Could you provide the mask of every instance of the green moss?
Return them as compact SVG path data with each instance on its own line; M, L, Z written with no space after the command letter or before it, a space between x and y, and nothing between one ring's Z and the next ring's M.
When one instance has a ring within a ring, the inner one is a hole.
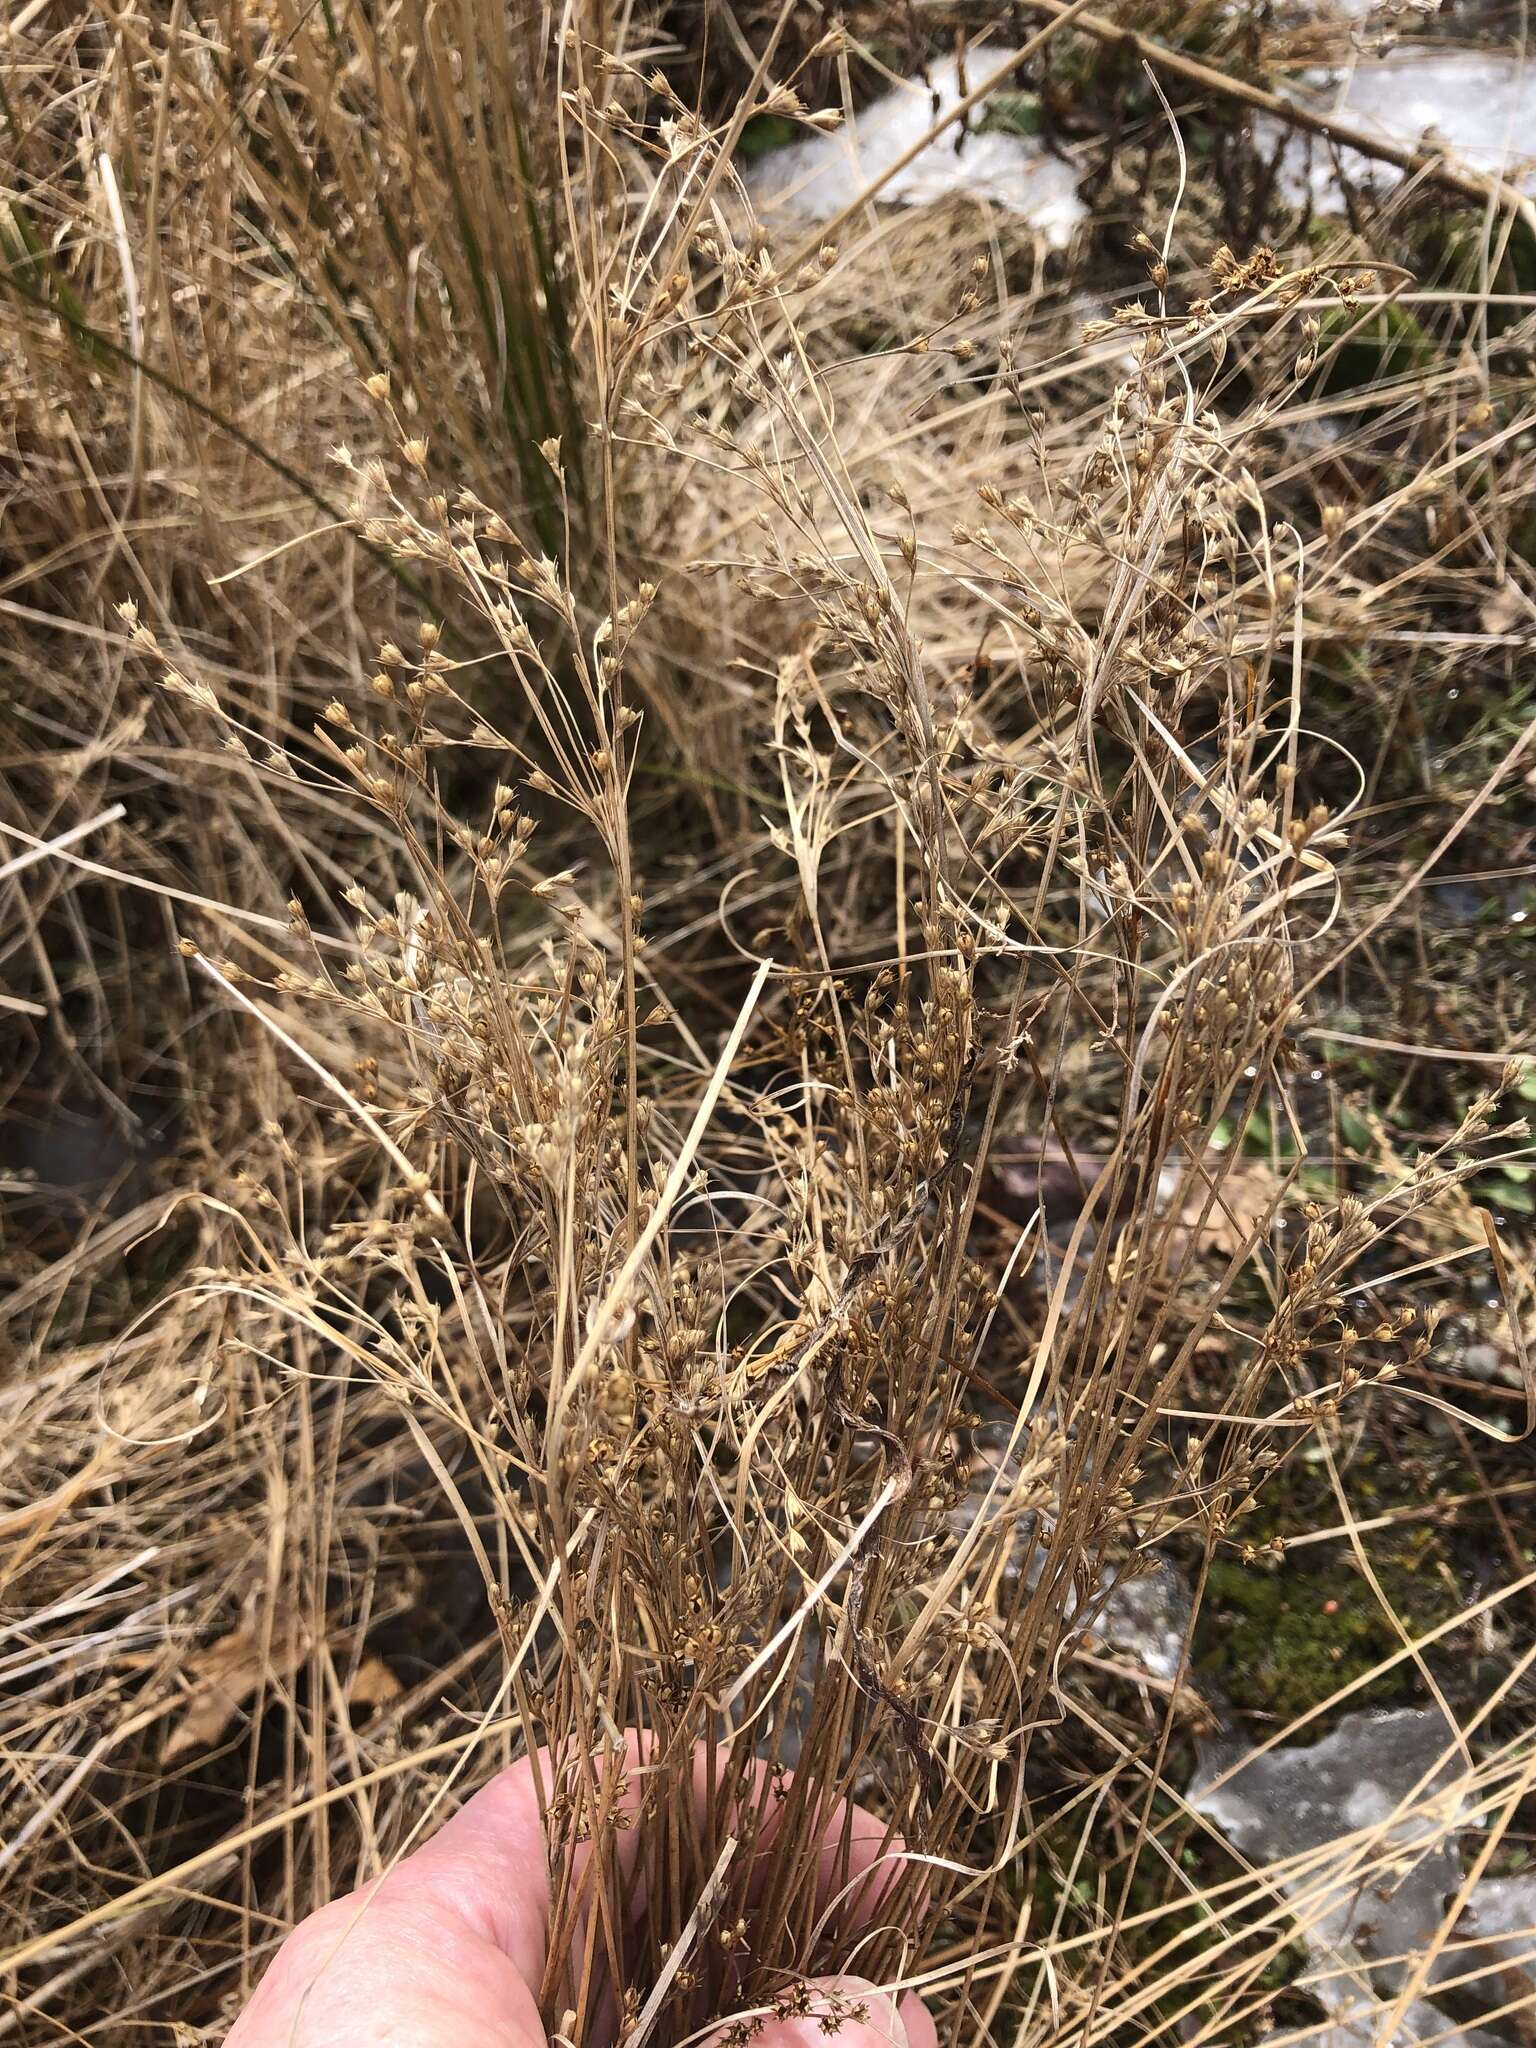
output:
M1042 123L1041 101L1037 95L1022 91L998 91L985 103L975 127L978 133L996 132L1021 137L1031 138L1040 135Z
M799 139L802 131L796 122L784 116L772 114L759 114L751 117L745 124L737 143L736 154L741 164L750 166L775 151L783 148Z
M1402 1646L1401 1637L1342 1540L1248 1563L1229 1553L1216 1558L1210 1571L1195 1641L1196 1668L1237 1708L1285 1722L1323 1703L1352 1681L1364 1678ZM1455 1614L1461 1603L1436 1529L1421 1521L1369 1535L1367 1551L1383 1592L1412 1637ZM1397 1705L1417 1696L1422 1682L1407 1659L1351 1696L1349 1707ZM1249 1540L1265 1540L1256 1528Z

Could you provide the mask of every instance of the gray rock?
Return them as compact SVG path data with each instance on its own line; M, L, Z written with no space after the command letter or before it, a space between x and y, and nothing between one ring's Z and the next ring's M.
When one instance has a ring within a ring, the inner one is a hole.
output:
M1436 1960L1431 1978L1438 1987L1454 1986L1458 2003L1480 2019L1516 2002L1536 2003L1536 1873L1484 1880L1476 1886L1446 1948Z
M1454 1733L1439 1711L1403 1710L1350 1714L1328 1737L1311 1745L1269 1751L1246 1760L1230 1741L1209 1747L1189 1797L1257 1867L1272 1869L1276 1886L1293 1904L1299 1933L1319 1968L1306 1987L1335 2021L1330 2048L1390 2048L1380 2037L1384 2010L1402 1989L1417 1954L1436 1936L1464 1873L1456 1830L1466 1822ZM1409 2004L1394 2045L1433 2040L1442 2048L1492 2048L1494 2037L1476 2029L1464 2030L1435 2003L1421 1997ZM1365 1836L1356 1853L1344 1849L1330 1859L1318 1853L1357 1834Z
M1192 1603L1182 1575L1167 1557L1155 1554L1148 1561L1154 1568L1135 1577L1121 1577L1108 1582L1092 1626L1114 1651L1136 1663L1157 1678L1172 1681L1179 1671Z

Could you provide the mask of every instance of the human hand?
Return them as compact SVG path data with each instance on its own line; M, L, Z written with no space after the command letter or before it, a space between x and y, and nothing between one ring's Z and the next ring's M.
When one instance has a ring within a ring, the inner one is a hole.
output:
M550 1905L547 1851L534 1771L545 1766L541 1757L515 1763L472 1798L433 1838L379 1879L311 1914L288 1935L227 2039L226 2048L548 2048L537 2000L547 1958ZM910 1993L898 2001L854 1976L812 1980L807 2017L769 2018L753 2036L754 2048L827 2048L830 2033L839 2048L936 2048L936 2028L924 2004ZM869 1872L887 1837L881 1823L854 1807L849 1881ZM865 1883L854 1907L866 1921L882 1887ZM841 1815L827 1835L828 1846L841 1839Z

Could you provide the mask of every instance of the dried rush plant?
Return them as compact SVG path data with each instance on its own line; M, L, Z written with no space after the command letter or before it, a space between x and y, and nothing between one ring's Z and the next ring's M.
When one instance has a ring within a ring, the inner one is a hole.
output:
M625 305L611 314L607 418L647 459L757 495L757 556L734 572L781 631L763 734L782 797L760 895L776 919L729 953L742 991L731 1028L707 1041L695 973L654 958L628 814L639 719L626 673L659 595L643 581L592 628L560 566L471 491L432 489L428 448L401 423L394 460L345 461L368 538L454 586L451 643L435 624L380 650L371 715L332 703L311 766L375 809L400 866L393 896L355 886L356 954L338 975L324 952L272 988L374 1051L377 1101L365 1118L401 1165L398 1202L314 1255L295 1237L284 1282L300 1315L344 1295L353 1363L461 1432L493 1512L490 1544L443 1466L506 1642L502 1701L531 1748L549 1748L557 1895L546 2017L575 2041L616 2012L624 2039L683 2040L720 2016L793 2010L806 1972L912 1979L946 1927L991 1925L1030 1817L1023 1764L1106 1583L1174 1525L1215 1533L1317 1413L1392 1368L1406 1318L1317 1366L1350 1267L1376 1231L1362 1203L1316 1210L1297 1253L1271 1266L1272 1314L1215 1427L1159 1439L1223 1289L1184 1283L1191 1237L1172 1217L1224 1205L1213 1126L1283 1066L1296 1017L1294 960L1334 909L1336 823L1295 802L1296 695L1272 633L1305 566L1294 534L1270 529L1243 460L1269 399L1219 419L1206 396L1232 333L1349 279L1227 263L1207 304L1129 322L1134 363L1077 460L1055 464L1025 436L1018 494L981 487L986 518L931 552L894 516L888 537L849 479L827 389L766 254L740 252L706 195L721 173L712 138L679 122L651 207L669 226L633 244ZM1038 1210L996 1266L970 1252L988 1147L999 1125L1052 1130L1055 1065L1087 1018L1121 1104L1108 1155L1080 1165L1070 1238L1052 1247ZM890 1861L876 1921L854 1937L847 1868L828 1886L821 1845L856 1795L888 1816ZM993 670L934 674L912 620L958 605L1007 639ZM483 820L448 811L444 761L463 749L507 764ZM1074 547L1101 564L1103 610L1086 625L1060 601L1048 561ZM680 349L725 401L687 420L654 402ZM637 1828L644 1915L633 1916L616 1849ZM1026 1271L1044 1275L1041 1314L1027 1325L1007 1299ZM487 713L486 670L521 694L505 731ZM997 1441L975 1499L970 1447L985 1426ZM545 831L580 867L544 872L536 850ZM173 669L167 681L220 715L206 684ZM231 960L210 969L239 992L261 978ZM1238 1230L1234 1272L1273 1219ZM1420 1191L1458 1170L1448 1158L1420 1166ZM637 1772L639 1816L617 1809Z
M265 802L327 801L358 826L359 872L298 864L289 938L184 919L181 951L335 1110L325 1173L262 1189L161 1315L215 1307L224 1345L259 1362L303 1330L305 1399L363 1384L431 1471L482 1576L504 1660L460 1757L478 1774L522 1745L547 1751L555 1914L544 2015L566 2040L667 2044L798 2008L804 1976L846 1969L927 1989L959 2041L1042 1996L1017 1869L1038 1827L1028 1768L1107 1595L1175 1533L1212 1550L1258 1487L1348 1401L1421 1356L1429 1335L1406 1306L1362 1330L1343 1304L1365 1250L1470 1173L1496 1097L1377 1196L1312 1202L1295 1243L1278 1230L1285 1175L1256 1208L1212 1134L1282 1093L1306 984L1327 957L1346 816L1308 805L1296 783L1308 542L1265 510L1263 438L1316 347L1318 303L1347 306L1369 277L1218 253L1205 299L1171 303L1165 251L1147 244L1150 300L1087 341L1124 359L1113 385L1061 423L1031 413L1010 350L1008 304L983 311L978 273L945 326L880 351L881 459L815 314L831 247L776 263L729 165L728 143L677 105L654 129L629 111L640 81L614 56L562 79L570 350L590 380L579 452L542 438L547 487L503 508L451 475L385 374L367 387L391 433L383 455L336 454L358 532L436 601L379 647L373 676L282 745L139 611L123 613L138 653ZM691 698L666 680L672 635L737 720L748 851L652 891L665 855L646 781L649 730L685 731ZM855 1917L844 1812L857 1798L888 1826L877 1913ZM987 1176L1003 1136L1068 1190L1000 1220ZM1056 1984L1064 2022L1137 2024L1143 1988ZM1213 1402L1200 1359L1244 1287L1241 1364ZM949 462L965 480L967 516L939 526L917 481ZM1149 1839L1173 1699L1156 1741L1131 1766ZM1104 1108L1091 1152L1064 1109L1070 1091ZM1253 1970L1245 1953L1221 1982L1240 2005ZM736 653L708 672L729 606Z

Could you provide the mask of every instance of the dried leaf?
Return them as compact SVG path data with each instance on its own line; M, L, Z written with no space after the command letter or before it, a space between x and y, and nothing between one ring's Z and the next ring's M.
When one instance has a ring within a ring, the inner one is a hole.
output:
M370 1652L362 1660L347 1689L347 1703L353 1709L382 1706L396 1699L403 1689L400 1681L380 1655Z
M1236 1163L1223 1177L1206 1214L1209 1189L1198 1180L1193 1184L1171 1227L1168 1241L1170 1258L1178 1260L1191 1248L1231 1259L1240 1253L1266 1225L1279 1200L1282 1185L1268 1165L1256 1159Z
M187 1701L166 1739L162 1760L167 1764L188 1753L211 1746L219 1740L245 1701L252 1697L266 1677L288 1678L309 1652L309 1635L303 1628L274 1628L268 1643L263 1617L250 1612L237 1628L188 1659L185 1676L188 1687Z
M1529 604L1518 585L1507 576L1493 591L1482 604L1479 615L1483 631L1490 634L1508 634L1516 631L1523 622L1529 623Z

